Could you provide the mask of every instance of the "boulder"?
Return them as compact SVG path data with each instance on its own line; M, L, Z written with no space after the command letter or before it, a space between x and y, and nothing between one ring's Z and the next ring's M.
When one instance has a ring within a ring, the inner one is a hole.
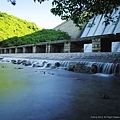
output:
M55 67L60 67L60 63L58 62L56 62L55 65Z
M31 67L43 67L43 65L41 65L41 64L37 62L38 63L33 63L33 66Z
M31 66L32 65L31 61L24 60L23 59L22 64L26 66Z
M97 73L98 69L97 65L93 64L91 68L90 73Z
M11 60L11 63L16 64L17 64L17 61L15 60Z

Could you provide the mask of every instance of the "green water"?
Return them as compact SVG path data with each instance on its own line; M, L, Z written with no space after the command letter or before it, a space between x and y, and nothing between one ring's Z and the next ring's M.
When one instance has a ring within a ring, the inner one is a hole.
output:
M21 75L22 68L21 70L17 69L18 67L19 66L7 63L1 63L0 66L0 97L2 97L4 95L9 94L17 88L23 86L25 83L26 85L26 82Z

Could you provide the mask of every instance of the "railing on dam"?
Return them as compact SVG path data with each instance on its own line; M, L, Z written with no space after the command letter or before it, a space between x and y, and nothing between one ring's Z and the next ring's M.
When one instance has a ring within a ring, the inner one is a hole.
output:
M77 40L65 40L57 41L47 42L35 44L24 45L18 46L8 47L4 48L0 48L0 54L6 54L10 53L8 54L19 53L64 53L81 52L85 52L84 49L84 45L87 44L92 44L92 52L111 52L111 46L112 42L117 42L119 41L120 43L120 33L116 33L118 34L112 34L96 36L88 37L81 38Z

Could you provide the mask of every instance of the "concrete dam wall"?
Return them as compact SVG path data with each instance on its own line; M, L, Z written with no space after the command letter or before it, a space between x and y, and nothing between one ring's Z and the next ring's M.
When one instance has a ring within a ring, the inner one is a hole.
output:
M9 47L4 48L0 48L0 54L4 54L23 53L68 53L81 52L79 53L85 52L89 48L84 46L87 44L87 45L91 44L91 48L92 50L93 51L89 50L87 52L119 52L120 48L119 46L120 42L120 33L118 33L114 34L102 35L81 38L74 40L64 40L58 41L46 42L35 44L25 45ZM112 43L116 43L114 42L118 43L113 47L112 48Z

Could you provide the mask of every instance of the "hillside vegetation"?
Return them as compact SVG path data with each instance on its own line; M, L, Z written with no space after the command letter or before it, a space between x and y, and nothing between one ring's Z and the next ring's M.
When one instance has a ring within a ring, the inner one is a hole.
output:
M70 39L70 36L66 33L59 30L55 31L57 30L49 29L42 29L38 28L36 24L32 22L29 22L25 20L23 20L12 15L7 15L9 14L0 12L0 47L4 47L15 46L27 44L34 44L42 42L49 42L55 40L62 40L66 39L64 40Z

